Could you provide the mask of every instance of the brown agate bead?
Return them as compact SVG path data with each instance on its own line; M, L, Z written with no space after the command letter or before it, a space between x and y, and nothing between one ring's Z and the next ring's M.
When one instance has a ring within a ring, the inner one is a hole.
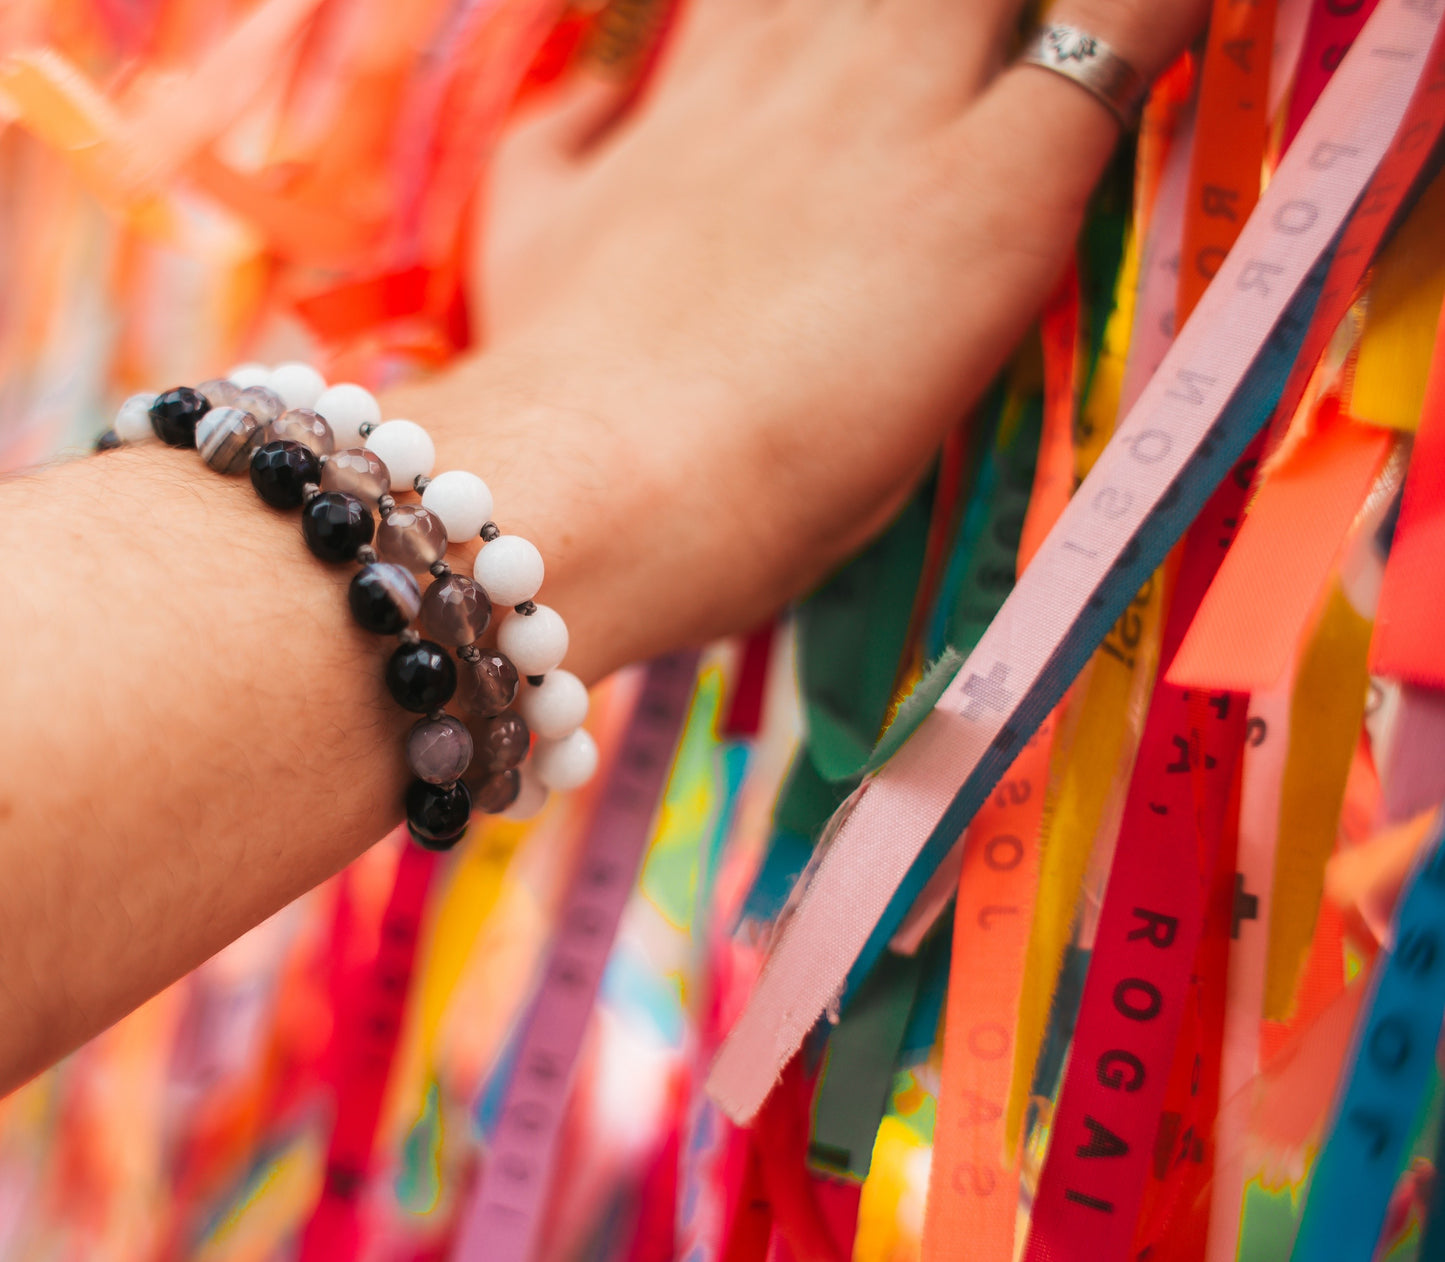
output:
M507 770L519 766L525 759L530 749L530 732L520 716L510 711L496 716L471 719L468 723L474 746L472 769L477 776L491 772Z
M463 658L463 675L467 682L467 692L464 699L467 712L475 718L495 717L508 709L516 698L520 682L519 673L508 658L496 651L480 651L478 656L470 660Z
M422 599L421 614L424 626L438 640L459 647L470 645L486 631L491 615L491 605L486 595L472 580L458 574L444 574L430 585Z
M444 557L448 542L445 530L439 518L419 504L400 504L384 517L377 534L376 546L378 554L383 560L405 566L415 572L427 570Z
M323 417L311 409L303 408L292 408L283 413L271 426L271 434L274 439L283 439L300 443L319 455L330 455L334 449L334 440L330 427ZM333 489L347 489L342 486Z
M470 787L473 810L489 814L498 814L509 808L516 800L520 792L521 778L519 771L514 768L487 774Z

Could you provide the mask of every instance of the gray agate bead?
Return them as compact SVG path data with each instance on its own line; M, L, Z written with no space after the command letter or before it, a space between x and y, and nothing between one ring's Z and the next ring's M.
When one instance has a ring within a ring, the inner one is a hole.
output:
M209 410L197 424L195 435L197 449L201 457L212 469L225 474L241 473L248 468L252 454L265 438L264 428L250 412L234 407L220 407Z
M318 455L330 455L334 449L334 440L329 424L316 412L307 408L292 408L283 413L271 426L271 438L297 442L307 447Z
M427 590L421 605L422 622L436 640L458 647L470 645L486 631L491 615L491 605L486 595L472 580L458 574L446 574L434 581Z
M459 719L443 714L440 718L420 720L412 729L407 739L407 757L409 766L417 777L431 784L444 785L454 783L462 777L472 760L474 746L470 732Z
M231 405L249 412L264 426L268 426L278 419L285 410L285 405L279 395L265 386L251 386L240 391Z
M208 401L212 408L234 407L242 389L227 378L216 378L202 382L196 388Z
M425 571L445 556L448 541L446 533L439 518L419 504L405 504L397 506L383 518L377 533L376 544L378 555L384 560L405 566L415 572Z
M372 633L386 635L401 633L415 618L420 608L421 594L415 577L403 567L382 563L363 564L353 578L349 588L350 609L360 626Z
M373 508L377 506L379 498L390 491L390 476L384 463L370 451L363 448L349 448L330 455L322 471L321 483L324 489L343 492L354 496Z

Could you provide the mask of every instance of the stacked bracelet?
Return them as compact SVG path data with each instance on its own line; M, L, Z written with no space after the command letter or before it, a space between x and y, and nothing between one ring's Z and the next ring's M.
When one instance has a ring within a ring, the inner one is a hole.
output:
M568 646L567 626L555 611L534 601L544 577L543 557L529 540L502 534L492 519L492 494L483 479L459 469L432 476L436 454L429 434L409 419L382 420L379 406L367 389L350 383L329 386L308 364L241 365L224 378L127 399L96 446L100 451L157 437L175 447L195 447L208 466L227 475L248 471L259 497L277 509L301 509L304 541L320 560L359 563L348 590L354 620L369 632L399 637L384 674L388 691L402 707L422 716L407 735L406 756L414 777L404 800L408 827L421 846L447 850L462 838L473 810L525 817L540 809L548 791L577 788L596 771L598 752L585 728L588 692L577 676L559 668ZM445 558L450 542L481 538L472 578L454 573ZM458 661L471 693L464 719L445 712L459 685ZM495 649L478 644L491 622L493 606L511 607L497 628ZM432 576L424 595L415 575ZM410 490L420 500L398 502ZM529 774L520 770L530 752Z

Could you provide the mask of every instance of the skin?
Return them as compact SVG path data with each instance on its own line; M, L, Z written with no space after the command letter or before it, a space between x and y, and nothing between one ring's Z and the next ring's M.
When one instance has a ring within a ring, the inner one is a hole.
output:
M1118 137L1111 116L1077 87L1037 68L1000 69L1016 6L1008 0L694 0L645 99L619 121L617 86L584 76L518 123L496 158L487 193L478 297L488 353L383 401L385 412L425 423L446 466L481 471L494 490L503 527L534 539L548 562L544 599L567 617L574 646L567 665L590 680L667 648L750 627L814 583L890 519L949 428L965 415L1046 299L1070 250L1087 198ZM410 721L383 691L379 643L352 626L344 601L347 567L323 567L299 543L295 517L266 510L246 483L197 471L194 454L148 445L14 476L0 486L0 543L11 599L0 603L0 639L13 666L0 680L0 843L7 880L0 889L0 1090L16 1086L351 860L394 826L407 776L397 751ZM1202 0L1065 0L1056 16L1091 28L1151 76L1182 48L1204 19Z

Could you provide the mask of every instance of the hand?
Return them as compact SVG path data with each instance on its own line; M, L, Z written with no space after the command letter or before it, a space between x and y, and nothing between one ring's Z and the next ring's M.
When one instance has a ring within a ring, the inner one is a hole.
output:
M568 665L589 678L671 646L750 625L819 577L888 519L949 426L967 411L1050 290L1115 136L1110 115L1075 86L1034 68L994 74L1014 13L1012 0L694 0L661 76L641 110L607 127L617 98L596 85L574 85L512 136L497 160L485 305L493 345L484 356L387 401L389 415L413 415L431 427L446 465L482 471L495 487L502 526L535 539L548 562L543 598L563 611L575 631ZM0 1092L64 1053L341 866L395 825L408 774L397 749L410 722L381 686L378 645L347 614L345 568L318 566L299 544L294 517L259 510L246 483L199 474L189 454L151 444L8 479L0 489L0 546L12 599L0 604L0 639L27 668L0 675L0 843L8 879L0 895ZM1179 48L1199 16L1200 0L1065 0L1068 10L1150 74Z
M489 351L456 379L457 398L502 400L486 414L479 464L520 490L514 504L550 559L549 595L571 618L584 671L594 677L625 661L750 625L809 587L889 521L949 430L973 405L1048 296L1073 245L1088 196L1118 136L1109 114L1077 86L1034 66L998 71L1018 14L1015 0L693 0L642 106L616 123L620 88L586 75L517 125L495 158L478 289ZM1203 0L1068 0L1057 14L1102 36L1151 78L1177 53L1203 20ZM477 428L470 409L457 428Z

